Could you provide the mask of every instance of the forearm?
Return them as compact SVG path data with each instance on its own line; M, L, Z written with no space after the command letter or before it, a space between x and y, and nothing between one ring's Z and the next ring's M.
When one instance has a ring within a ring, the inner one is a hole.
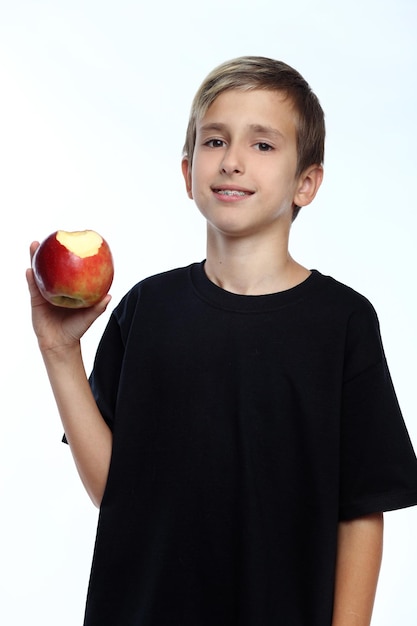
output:
M334 610L332 626L366 626L370 625L382 555L383 533L383 515L378 513L339 524L334 605Z
M82 359L80 345L64 351L59 352L49 351L43 352L44 361L67 439L82 481L95 506L100 506L107 479L112 447L112 433L103 419L99 411L89 385Z

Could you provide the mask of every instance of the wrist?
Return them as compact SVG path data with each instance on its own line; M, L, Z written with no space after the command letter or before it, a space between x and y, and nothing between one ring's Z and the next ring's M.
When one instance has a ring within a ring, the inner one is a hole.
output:
M42 346L40 342L39 347L44 361L46 365L51 364L61 364L71 363L81 358L81 345L79 340L77 340L64 344L49 346Z

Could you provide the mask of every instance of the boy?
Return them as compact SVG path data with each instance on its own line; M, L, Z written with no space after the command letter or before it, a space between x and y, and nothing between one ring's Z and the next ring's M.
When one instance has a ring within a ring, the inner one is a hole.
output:
M109 295L95 308L72 312L51 307L41 298L28 271L34 325L65 430L81 478L94 503L101 508L84 626L366 626L370 622L382 551L382 511L417 504L417 462L400 413L385 360L375 311L366 299L332 279L300 266L288 253L289 231L298 210L312 201L323 181L324 117L319 102L303 78L285 63L258 57L243 57L217 67L201 85L192 107L182 165L188 196L193 198L207 222L207 260L144 280L131 290L112 314L101 342L89 383L80 354L80 337L109 304Z

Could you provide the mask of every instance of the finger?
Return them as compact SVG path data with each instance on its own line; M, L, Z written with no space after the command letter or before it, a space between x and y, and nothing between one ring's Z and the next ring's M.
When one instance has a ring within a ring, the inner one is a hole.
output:
M112 297L108 294L100 302L93 306L83 309L79 310L80 314L82 310L85 327L82 332L81 335L94 323L99 316L103 314L107 307Z
M107 294L102 300L92 307L93 310L99 315L101 315L107 308L107 307L111 300L111 295Z
M33 270L30 268L26 270L26 278L29 290L30 295L32 299L40 297L42 297L40 292L36 284L33 274Z
M111 300L111 298L110 294L107 294L102 300L95 305L89 308L89 312L90 312L92 317L97 318L104 313L107 308L108 305Z
M26 271L26 278L29 288L30 291L33 286L37 286L35 284L35 281L33 275L33 270L30 268L29 267Z
M39 246L41 244L37 241L33 241L30 245L30 260L32 261L34 254Z

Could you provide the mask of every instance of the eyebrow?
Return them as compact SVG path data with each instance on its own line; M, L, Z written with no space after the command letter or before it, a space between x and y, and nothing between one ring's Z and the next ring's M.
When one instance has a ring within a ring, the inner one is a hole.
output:
M224 124L220 123L216 123L212 122L214 123L210 123L202 125L199 129L200 130L204 132L219 131L219 132L223 131L228 127Z
M250 124L249 127L251 131L256 133L270 135L275 136L280 138L284 138L284 136L282 132L275 128L270 126L267 126L259 124Z
M249 124L247 127L251 132L256 133L272 136L282 139L284 137L283 133L276 129L272 127L254 123L255 124ZM202 125L199 130L202 132L214 132L212 131L224 132L228 128L226 124L220 123L213 122Z

